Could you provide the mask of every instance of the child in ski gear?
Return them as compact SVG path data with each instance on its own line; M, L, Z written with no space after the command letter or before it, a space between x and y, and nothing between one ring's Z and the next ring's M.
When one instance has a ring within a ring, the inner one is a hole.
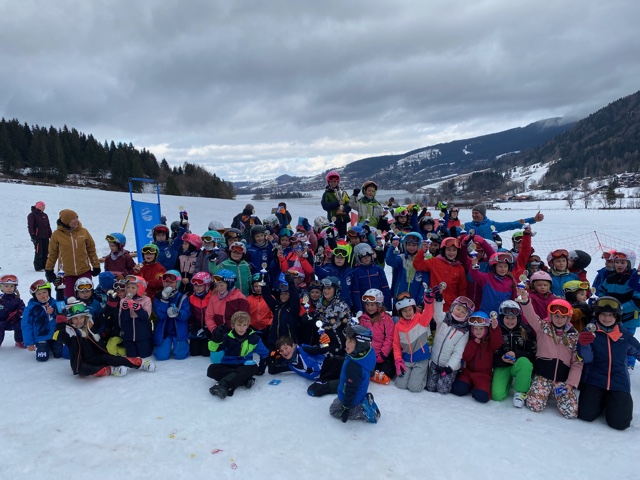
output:
M235 276L234 284L246 298L250 291L251 271L250 264L245 260L247 251L245 243L239 241L235 241L228 245L227 249L229 257L218 265L210 263L209 267L212 277L214 277L224 270L232 272Z
M197 259L203 244L202 240L199 236L192 233L185 233L182 237L182 246L175 265L175 269L179 272L181 279L179 283L178 288L181 293L188 294L192 292L192 287L190 280L196 271L196 265Z
M5 331L9 330L14 332L14 345L20 348L25 348L23 340L22 329L21 325L23 313L25 306L17 290L18 284L18 280L17 276L10 274L0 276L0 287L2 294L0 297L0 346L3 342L5 337Z
M451 393L458 396L464 396L471 393L473 399L481 403L487 403L491 397L492 369L494 352L502 345L502 337L497 318L491 318L485 312L480 311L472 313L469 318L470 338L465 347L462 358L464 365L452 386Z
M383 268L378 265L374 264L374 253L370 245L365 243L361 243L354 248L354 254L357 264L353 270L351 276L351 287L353 306L354 311L364 311L361 299L364 292L372 288L380 290L384 296L384 303L387 310L392 310L391 290L389 287L387 278Z
M623 311L619 301L612 297L604 296L597 299L594 305L595 323L589 325L592 329L585 329L578 337L578 353L584 364L581 380L578 413L578 418L591 422L604 413L607 424L614 429L623 430L630 426L633 412L633 403L630 391L630 382L627 367L627 356L631 355L640 360L640 342L620 323Z
M340 185L340 176L338 172L334 171L330 171L326 176L327 184L321 200L321 206L327 213L327 217L329 221L334 223L337 229L339 237L345 237L350 218L349 214L351 210L350 202L350 198Z
M340 282L340 297L350 308L352 307L351 288L351 277L352 269L348 262L348 258L351 252L343 245L339 245L333 249L331 257L331 263L315 267L314 271L319 280L332 276L338 278Z
M417 299L421 304L424 293L423 283L429 283L429 275L423 272L418 272L413 265L413 261L422 244L423 237L417 233L413 232L402 237L403 252L398 249L398 253L395 253L395 249L400 246L400 240L392 240L391 247L387 249L386 256L386 264L392 267L392 281L391 292L395 298L401 292L409 292L412 298Z
M609 250L602 253L602 259L605 260L605 266L597 271L597 273L592 285L596 292L600 291L600 288L606 279L607 276L614 271L614 262L613 255L616 250Z
M425 259L425 250L421 248L415 256L413 261L413 265L417 271L426 272L430 274L430 286L433 288L443 282L448 286L443 293L445 303L444 308L448 309L456 298L460 296L466 295L467 288L466 273L459 259L460 242L457 238L449 237L443 240L441 244L441 252L438 256Z
M125 276L134 273L133 269L135 265L135 262L128 251L125 250L126 238L123 234L115 232L108 235L105 238L109 244L110 254L107 255L104 260L104 270L111 272L116 276L122 275Z
M88 277L100 275L100 264L96 252L95 243L88 230L84 228L78 218L77 213L72 210L65 209L60 212L56 230L51 236L47 261L45 267L46 280L51 283L57 279L53 269L57 261L64 269L64 275L63 282L65 286L64 295L67 298L74 295L74 285L77 279L82 276Z
M588 281L576 280L566 282L563 286L564 297L573 306L573 314L571 320L572 326L579 332L583 331L586 326L590 321L593 315L593 310L588 301L591 294L590 286Z
M182 278L176 270L169 270L163 276L163 290L157 294L153 301L153 310L157 317L154 332L155 358L160 361L169 359L172 353L175 359L180 360L185 359L189 354L189 327L188 322L190 315L190 304L188 296L179 290Z
M285 227L290 228L292 217L290 213L287 209L287 206L285 202L279 202L278 207L276 210L275 215L277 219L280 226L284 228Z
M21 326L24 344L28 350L36 352L36 360L40 362L47 362L51 353L54 358L61 358L62 354L62 344L53 339L53 335L56 327L55 311L51 297L51 284L43 280L37 280L30 287L31 298L23 311Z
M290 241L292 246L291 250L287 253L283 250L278 249L276 255L275 261L279 262L280 270L281 273L286 273L292 268L297 267L304 272L305 278L305 284L312 280L313 272L313 267L309 260L313 258L313 254L304 243L307 240L305 235L300 236L296 234L290 238Z
M157 261L159 253L158 245L152 244L148 244L142 247L143 263L135 265L134 270L135 274L144 278L147 284L146 295L151 299L155 298L156 293L162 290L162 277L166 270L164 266Z
M231 330L224 325L216 327L212 333L209 348L211 352L224 352L221 362L212 364L208 367L207 376L219 382L210 389L210 393L222 399L233 395L236 388L242 385L250 389L255 382L254 375L260 375L264 373L269 352L262 342L259 335L250 328L250 315L246 312L235 312L231 319ZM255 352L261 358L258 366L253 358Z
M551 292L551 288L553 281L550 275L545 271L541 270L533 274L530 278L530 284L529 299L536 315L541 318L545 318L548 314L547 312L548 306L551 302L559 298ZM528 324L531 319L527 318L526 312L523 312L523 321Z
M236 275L231 271L226 269L222 269L212 276L212 281L215 285L215 289L208 304L205 314L205 321L209 334L218 326L224 324L229 328L233 314L239 311L249 312L249 305L246 298L236 286Z
M380 220L384 215L384 210L382 206L375 197L378 187L374 181L369 180L364 182L361 189L354 189L353 194L349 201L349 205L354 212L357 212L358 216L358 223L361 224L367 221L370 226L377 227ZM362 191L363 195L362 199L358 199L358 195Z
M49 242L52 232L48 216L44 211L47 205L42 201L38 201L31 208L31 213L27 216L28 226L28 230L30 237L35 249L33 264L35 271L39 272L43 270L46 264L49 246Z
M241 213L237 214L232 220L231 227L240 230L242 239L243 240L248 243L251 241L251 228L255 225L260 225L262 224L259 218L255 214L255 210L253 205L247 204Z
M120 300L118 317L122 341L122 345L125 349L127 357L149 357L153 351L153 336L150 319L152 308L152 300L145 295L147 285L144 279L138 276L129 276L126 281L125 292L125 297Z
M288 371L292 371L303 377L313 381L307 390L308 395L318 397L328 394L336 394L344 358L340 356L327 357L323 354L327 351L326 346L298 345L289 337L285 336L278 339L275 345L275 351L271 352L268 362L268 372L273 375Z
M482 301L482 297L483 285L475 282L471 276L470 271L476 269L484 273L491 273L489 262L490 257L495 254L498 247L493 241L484 239L483 237L474 234L464 236L461 240L461 246L459 259L467 273L467 297L471 299L475 304L480 305ZM476 258L477 262L474 267L472 265L472 258Z
M325 333L329 337L329 355L344 355L344 330L351 319L351 312L347 304L340 299L340 294L341 284L339 279L335 277L326 277L321 281L322 289L322 297L318 302L312 318L314 325L318 320L322 321L322 327Z
M221 259L219 254L222 250L223 237L218 231L212 230L208 230L202 235L201 239L203 243L203 247L198 254L196 261L195 270L196 273L201 272L209 272L209 263L218 264L227 257Z
M111 355L100 340L100 335L92 331L93 324L91 315L89 310L83 302L72 297L67 300L66 313L67 322L58 324L54 337L57 341L62 342L68 347L70 354L70 365L74 375L102 377L110 375L123 376L127 374L129 368L139 369L147 371L155 371L155 364L148 360L144 360L139 357L127 357Z
M338 389L338 396L330 406L330 414L345 423L349 420L361 419L370 423L376 423L381 414L375 402L372 394L367 392L370 380L371 372L375 365L375 353L370 345L372 337L371 331L361 325L348 326L345 332L346 337L345 344L346 357L342 367Z
M261 225L254 225L251 230L252 243L248 246L247 251L248 262L252 273L259 273L263 268L263 264L266 264L265 269L272 263L274 256L273 247L272 243L268 240L268 236L271 236L265 226Z
M359 318L359 324L367 328L372 331L372 347L376 354L376 360L375 371L372 379L375 383L388 384L395 375L395 366L393 350L394 342L394 333L395 325L391 316L385 310L383 293L377 289L369 289L362 295L362 300L365 310Z
M193 286L193 293L189 296L190 310L190 315L188 323L189 327L189 354L192 356L209 356L208 343L208 332L205 320L206 310L212 296L211 285L211 275L207 272L198 272L192 277L191 282Z
M265 339L268 337L268 333L274 317L272 312L265 300L262 294L262 284L267 283L268 278L259 273L253 274L251 285L251 292L247 299L249 304L251 320L251 327Z
M469 271L470 276L476 283L482 287L482 296L481 311L486 312L497 311L500 305L503 301L515 298L516 282L511 273L514 263L513 255L509 252L501 252L492 254L489 261L490 272L484 273L474 267L478 265L478 259L474 257L471 261L471 267Z
M267 285L262 286L263 298L273 313L273 321L266 339L265 344L270 349L274 348L277 339L283 336L289 336L296 342L300 317L300 302L298 290L295 285L294 278L291 274L287 273L282 276L274 295L271 292L271 288Z
M476 234L481 236L486 239L493 240L493 232L497 233L521 228L523 224L527 223L532 224L543 221L544 215L539 212L533 217L518 220L510 222L496 222L491 220L486 217L486 205L482 204L477 204L472 209L472 221L465 224L466 231L475 230Z
M621 322L622 326L628 330L631 335L635 335L637 327L640 326L640 289L633 288L630 283L631 279L638 276L635 267L635 263L636 257L633 251L625 249L618 249L612 255L614 262L614 270L608 274L605 280L598 290L598 296L611 296L615 298L620 302L622 309L622 315ZM634 368L636 360L635 356L629 354L628 361L628 365L630 369Z
M503 401L508 395L513 381L514 392L513 403L515 408L522 408L528 391L530 387L536 348L533 334L530 328L521 321L521 309L518 303L512 300L506 300L500 306L498 315L502 337L502 344L495 352L493 358L494 373L491 388L491 398L496 401Z
M182 228L179 233L178 240L171 241L169 238L169 230L167 226L162 224L157 224L152 230L153 243L158 247L158 253L155 259L167 270L173 269L177 260L179 250L182 244L182 235L186 232L186 228Z
M469 338L469 326L468 322L470 315L475 311L475 306L471 300L463 296L457 297L446 314L443 309L443 300L437 291L436 293L434 308L434 319L437 325L431 352L431 360L427 377L426 390L445 394L450 392L458 371L461 367L462 356Z
M393 357L395 362L396 380L396 387L418 393L424 389L427 381L427 373L429 365L430 354L428 339L431 333L430 324L433 314L433 298L425 295L423 312L418 313L415 300L406 291L396 296L396 309L399 316L399 320L395 327L393 337Z
M568 268L568 262L569 252L565 249L557 249L547 255L547 262L549 266L549 273L552 279L551 292L559 298L564 298L563 287L564 283L573 280L579 280L579 277L575 274L570 272Z
M522 311L531 320L529 325L536 334L537 346L533 380L525 401L526 405L531 411L540 412L545 408L549 397L553 393L557 401L557 406L561 414L566 418L576 418L578 413L578 405L575 388L578 388L583 365L577 355L577 346L578 332L570 325L569 321L573 313L571 305L565 299L556 299L548 305L548 318L542 319L535 314L526 290L519 289L518 293L523 302Z

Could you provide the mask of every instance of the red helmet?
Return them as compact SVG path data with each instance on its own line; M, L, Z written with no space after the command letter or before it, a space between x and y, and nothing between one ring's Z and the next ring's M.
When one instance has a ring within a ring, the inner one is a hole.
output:
M137 284L138 288L137 293L138 296L143 296L145 293L147 288L147 284L144 278L139 276L128 275L126 278L127 283L133 283Z
M559 314L563 316L567 316L571 317L573 314L573 308L571 304L567 301L563 299L555 299L548 304L547 310L549 314Z
M340 181L340 177L341 178L338 172L333 170L328 172L325 178L326 178L327 183L331 180L329 179L337 178L338 181Z

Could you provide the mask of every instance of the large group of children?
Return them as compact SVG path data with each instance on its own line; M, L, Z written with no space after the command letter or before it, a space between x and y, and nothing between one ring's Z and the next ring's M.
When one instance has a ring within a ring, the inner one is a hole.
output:
M506 400L513 388L513 406L540 412L552 396L562 416L592 421L603 414L608 425L621 430L628 428L633 417L629 375L640 356L640 344L633 335L640 321L640 285L633 251L620 249L605 252L593 286L587 281L583 252L555 249L543 260L533 249L531 224L544 219L540 213L529 219L500 223L488 219L485 205L473 206L472 221L463 224L458 217L459 209L439 202L433 216L426 206L385 204L376 199L377 185L370 180L349 195L341 188L339 173L330 171L321 204L328 214L312 222L301 216L295 226L284 202L273 213L260 220L249 203L228 228L214 219L202 236L191 232L186 211L169 227L162 223L152 229L153 242L141 247L142 263L137 263L125 248L126 238L117 232L105 236L110 249L96 287L88 276L75 281L74 295L65 297L63 281L34 281L26 307L17 291L18 280L13 274L0 277L0 344L6 330L13 330L16 346L36 352L37 361L68 357L74 375L123 376L130 368L155 371L155 361L201 356L212 358L206 375L216 380L209 393L222 399L233 395L238 387L252 388L256 375L294 372L310 380L308 395L337 394L329 413L344 422L358 418L376 424L381 412L368 388L370 381L412 391L468 396L481 403ZM502 249L500 232L514 230L512 250ZM384 266L390 267L390 284Z

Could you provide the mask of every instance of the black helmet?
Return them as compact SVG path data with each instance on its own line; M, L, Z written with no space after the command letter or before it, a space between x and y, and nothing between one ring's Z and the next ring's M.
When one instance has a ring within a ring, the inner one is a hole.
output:
M267 231L266 227L263 225L255 225L253 226L252 226L250 231L251 237L253 237L257 234L262 233L266 233Z
M335 296L337 297L340 291L341 283L339 279L337 277L333 276L328 276L321 280L321 283L323 287L333 287L335 290Z
M622 313L622 308L620 302L616 298L609 296L603 296L598 298L595 302L593 307L596 319L600 313L605 312L614 313L617 322L621 321Z
M363 354L367 352L370 348L372 339L372 332L367 328L363 326L359 325L348 325L345 330L345 337L354 339L356 341L356 345L354 353L359 354Z

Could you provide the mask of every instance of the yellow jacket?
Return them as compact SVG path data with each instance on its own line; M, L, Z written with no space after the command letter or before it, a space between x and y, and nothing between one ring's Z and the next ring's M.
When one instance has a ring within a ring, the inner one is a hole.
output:
M91 270L92 266L95 268L100 266L99 260L96 253L96 249L94 241L89 232L79 222L77 228L70 230L64 226L59 224L50 239L48 257L45 270L53 270L57 260L60 268L65 272L65 276L79 276Z

